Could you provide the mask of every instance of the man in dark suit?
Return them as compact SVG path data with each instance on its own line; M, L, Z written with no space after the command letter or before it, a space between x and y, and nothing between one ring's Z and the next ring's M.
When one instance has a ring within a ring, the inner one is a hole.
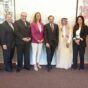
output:
M1 32L1 42L3 51L3 55L4 61L5 71L10 72L12 71L12 59L14 55L15 45L15 40L14 27L12 21L12 15L10 14L6 14L5 19L5 21L3 22L1 26L2 26L1 29L2 27Z
M1 44L1 34L2 28L2 24L0 22L0 46Z
M45 25L45 40L46 46L47 58L47 62L48 66L47 64L47 69L49 72L52 68L51 64L52 60L55 50L58 45L58 40L59 42L58 37L59 33L58 29L59 31L58 25L54 23L54 16L51 15L48 17L49 23Z
M29 70L30 70L30 61L29 56L30 58L29 53L31 38L31 36L30 23L26 21L27 15L27 13L26 12L22 12L21 15L21 19L20 19L17 21L16 21L14 25L15 25L15 30L16 38L17 52L17 72L20 72L22 70L23 66L23 55L24 57L24 69Z

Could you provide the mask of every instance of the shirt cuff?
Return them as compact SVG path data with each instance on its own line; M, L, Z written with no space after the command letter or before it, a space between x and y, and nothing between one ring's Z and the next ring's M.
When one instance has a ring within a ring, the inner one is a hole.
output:
M74 40L76 40L75 36L73 39Z
M83 38L80 38L81 41L83 41Z

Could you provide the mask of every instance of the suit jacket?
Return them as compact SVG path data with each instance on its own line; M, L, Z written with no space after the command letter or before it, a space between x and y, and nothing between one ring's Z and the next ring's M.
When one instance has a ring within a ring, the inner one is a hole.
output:
M13 47L15 44L15 39L14 28L13 30L14 26L13 27L13 28L9 25L7 21L5 21L0 25L2 26L1 29L1 44L4 45L8 45L6 46L10 48ZM12 23L12 25L13 25L13 24Z
M84 39L79 41L81 41L80 44L81 42L81 46L86 47L86 37L88 29L88 28L85 24L81 29L80 36L80 38ZM77 37L76 36L76 33L77 29L76 31L77 27L75 26L74 25L73 32L73 38ZM73 41L73 45L77 45L74 40Z
M1 36L2 32L1 34L2 29L2 25L0 23L0 45L1 43Z
M17 45L21 44L25 44L26 42L22 40L22 38L29 37L31 37L31 34L30 23L26 21L26 26L25 24L21 19L19 20L14 23L15 31L16 39L16 43ZM29 41L29 43L30 43L30 42Z
M36 23L33 22L31 25L31 29L32 37L32 42L34 43L38 43L38 40L40 40L44 39L44 26L41 22L41 30L42 28L41 33Z
M55 47L58 45L59 37L59 29L57 24L54 24L54 30L52 32L50 25L50 23L49 23L45 25L45 35L44 33L45 37L45 43L49 43L51 45Z

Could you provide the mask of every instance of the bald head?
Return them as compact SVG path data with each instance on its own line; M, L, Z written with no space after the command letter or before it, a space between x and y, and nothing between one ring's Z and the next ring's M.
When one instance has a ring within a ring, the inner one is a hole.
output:
M21 12L21 19L22 21L26 21L27 15L27 13L25 12Z

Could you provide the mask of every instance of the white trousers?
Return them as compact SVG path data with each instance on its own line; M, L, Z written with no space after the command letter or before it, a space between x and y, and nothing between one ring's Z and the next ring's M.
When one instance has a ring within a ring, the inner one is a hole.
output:
M40 58L42 50L43 46L43 43L38 44L36 43L32 43L32 60L34 65L36 65L36 63L39 63L41 56Z

